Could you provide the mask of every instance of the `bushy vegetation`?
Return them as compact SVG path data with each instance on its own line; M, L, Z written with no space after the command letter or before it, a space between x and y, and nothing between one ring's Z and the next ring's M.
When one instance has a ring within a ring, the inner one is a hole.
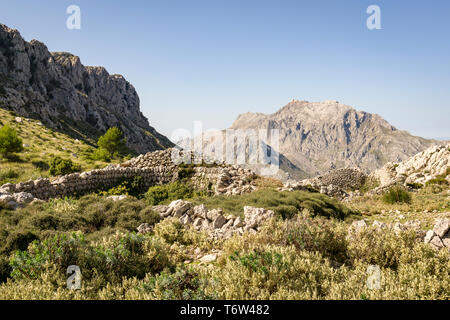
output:
M50 160L49 167L49 171L50 175L54 176L63 175L69 174L81 171L81 166L74 164L72 160L70 159L63 159L60 157L55 157Z
M12 253L8 258L10 264L0 263L0 267L9 272L7 281L0 285L0 299L214 299L449 299L449 288L450 254L445 250L438 251L423 243L414 233L406 232L396 235L391 231L380 232L372 227L348 239L346 224L337 220L319 217L311 218L306 211L290 220L272 219L257 233L234 237L226 241L212 242L201 233L185 228L175 219L167 219L155 224L154 232L143 235L132 233L111 234L101 240L91 241L80 232L51 235L44 240L32 242L27 249ZM78 265L82 273L82 290L67 290L66 285L68 265ZM222 252L217 262L210 264L186 263L186 260L195 260L197 248L205 254L214 248ZM368 289L366 283L368 275L367 270L372 264L381 268L381 289Z
M437 185L448 186L449 184L449 182L443 177L437 177L435 178L430 180L426 182L426 185Z
M225 212L236 215L241 215L243 211L244 206L249 206L260 207L272 210L284 218L290 218L294 216L305 209L307 209L311 216L321 216L329 218L344 219L349 216L356 213L343 205L334 199L322 194L303 191L285 192L279 192L273 189L260 189L260 190L240 196L224 196L202 197L194 198L194 202L199 203L203 203L209 208L222 208Z
M5 255L9 254L16 250L26 250L29 243L36 239L44 240L58 233L81 231L86 235L87 239L99 239L104 236L115 233L116 231L127 232L135 231L141 223L147 223L153 225L160 220L159 215L151 210L144 201L130 197L124 200L115 202L96 195L87 195L77 200L69 198L49 201L48 203L37 203L15 211L0 210L0 254Z
M12 128L7 125L5 125L0 128L0 153L2 156L7 158L11 156L12 153L19 152L23 150L23 144L22 139L19 138L16 131Z
M142 176L135 176L130 178L124 178L120 179L116 186L113 187L106 190L100 190L98 193L103 196L120 195L131 195L136 197L140 197L145 190L145 185L144 180Z
M204 195L206 191L197 190L188 184L176 181L176 182L164 185L150 187L144 196L148 204L153 205L166 204L174 200L183 199L189 199L198 196Z
M383 196L383 201L386 203L392 204L397 203L410 203L411 201L411 196L403 187L399 186L393 186L386 191Z
M66 134L44 126L38 120L23 118L21 122L14 121L17 114L0 108L0 117L2 124L6 124L17 133L18 138L22 140L23 150L19 153L10 153L7 158L0 156L0 175L8 171L13 171L18 174L4 176L0 183L16 183L26 181L30 179L47 178L50 176L49 169L49 164L53 157L60 157L64 159L71 159L75 165L82 165L83 170L90 170L104 167L108 164L106 161L93 159L92 155L96 148L94 148L95 142L86 136L83 136L85 132L78 132L78 140ZM117 163L123 160L114 158L110 162Z
M9 169L1 170L0 171L0 185L2 185L5 183L6 183L11 180L19 177L19 173L17 171L10 168Z
M111 162L111 159L112 157L109 151L105 149L101 148L97 148L92 154L92 159L107 162Z

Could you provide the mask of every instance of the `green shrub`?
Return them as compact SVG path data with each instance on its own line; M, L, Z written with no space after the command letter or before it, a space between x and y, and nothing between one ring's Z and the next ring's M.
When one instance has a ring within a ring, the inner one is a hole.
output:
M427 186L432 185L437 185L448 186L449 184L447 180L443 177L437 177L435 178L430 180L426 182L426 184Z
M141 176L135 176L130 178L123 178L119 180L118 185L107 190L100 190L99 193L101 196L122 195L127 195L140 196L144 192L145 188L144 178Z
M284 218L289 219L306 208L311 216L322 216L328 218L334 218L342 220L348 216L356 213L340 203L335 199L319 193L302 191L285 192L281 192L271 189L261 189L248 194L236 196L224 196L202 197L194 198L193 201L197 204L203 203L209 208L222 208L225 212L237 215L241 215L243 211L244 206L260 207L272 210L276 213Z
M0 284L6 281L12 271L12 269L9 264L9 259L5 257L1 256L0 257Z
M180 182L176 182L170 184L150 187L146 193L145 198L148 204L153 205L157 205L162 203L180 199L188 199L203 194L203 192L194 190L193 188L187 185Z
M126 140L124 137L123 133L120 129L116 127L111 127L113 128L108 129L104 135L100 137L97 143L100 149L103 149L110 153L110 157L116 153L122 154L122 153L126 152Z
M12 232L8 237L3 251L6 252L11 252L17 250L26 250L29 244L38 239L38 237L34 232L28 231L22 231L18 230L20 231Z
M346 237L347 233L344 229L339 227L335 221L318 217L312 219L305 215L299 216L293 219L284 221L282 226L278 227L284 231L280 237L280 242L284 245L293 245L299 250L304 250L312 252L320 252L323 256L340 263L346 262L347 258L347 244ZM272 236L276 233L276 229L271 231Z
M7 125L4 125L4 126L0 128L0 154L5 157L9 157L12 153L19 152L23 150L23 144L22 139L19 138L15 130L11 128Z
M18 172L16 170L12 169L8 169L0 171L0 185L2 185L5 183L10 182L19 177L20 176Z
M195 173L196 172L194 168L192 167L180 167L178 171L178 178L181 180L186 179L192 177Z
M162 273L151 278L142 285L143 290L151 294L153 299L164 300L200 300L217 299L217 296L210 294L206 294L205 289L207 283L208 282L201 278L198 273L191 269L188 270L183 267L178 267L176 271L172 273L167 270L163 271Z
M403 187L399 186L395 186L393 187L392 187L387 191L383 194L383 200L384 202L389 204L402 203L410 203L411 201L411 196Z
M81 171L81 167L78 165L73 163L72 160L68 159L63 159L60 157L54 157L50 160L49 167L49 173L53 176L63 175L70 174L72 173Z
M95 150L92 155L92 159L95 160L107 162L111 162L111 153L107 150L103 148L99 148Z
M424 185L420 183L407 183L407 186L413 189L421 189Z
M72 235L60 234L44 241L34 241L26 251L17 251L9 262L12 268L11 275L13 279L36 279L51 267L56 268L60 274L65 274L69 265L76 265L80 267L83 277L83 281L88 281L100 276L97 280L101 282L98 286L103 287L109 282L116 283L121 281L125 277L134 277L143 279L148 272L157 273L170 266L166 252L163 250L155 254L155 248L159 251L160 247L155 247L156 242L152 238L137 234L131 233L109 237L100 245L87 242L81 233L72 233Z

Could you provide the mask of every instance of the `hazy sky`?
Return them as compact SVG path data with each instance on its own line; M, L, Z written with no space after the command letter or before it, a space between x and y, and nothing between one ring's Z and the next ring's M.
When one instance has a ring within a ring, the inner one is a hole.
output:
M411 0L340 0L278 1L251 0L165 1L61 0L0 0L0 22L19 30L26 40L37 39L46 43L50 51L67 51L79 56L84 65L104 65L109 72L123 74L135 87L141 99L141 109L155 128L168 136L177 128L192 129L194 120L202 120L204 129L229 127L238 114L250 111L272 113L293 99L314 101L337 100L361 110L379 114L398 128L426 137L450 138L450 0L421 1ZM81 30L66 29L66 7L76 3L81 9ZM366 27L367 7L374 4L381 8L381 30L370 30Z

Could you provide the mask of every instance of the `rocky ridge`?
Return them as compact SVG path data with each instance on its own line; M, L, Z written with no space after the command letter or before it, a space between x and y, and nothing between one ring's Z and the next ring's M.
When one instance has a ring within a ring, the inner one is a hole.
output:
M440 176L445 178L450 184L450 174L449 170L450 166L450 144L442 145L433 146L419 153L404 161L397 163L389 162L386 165L370 174L368 178L378 181L380 185L375 191L380 191L392 185L397 184L409 185L414 184L419 184L423 185L427 182Z
M22 116L41 120L43 124L57 130L67 133L76 138L83 139L89 142L93 142L110 127L117 126L123 131L126 138L128 147L136 152L141 153L162 149L173 146L171 142L149 125L147 118L140 112L140 102L136 90L123 76L115 74L111 75L102 67L87 67L82 64L79 57L65 52L49 52L46 45L36 40L28 42L23 39L18 31L0 24L0 108L11 110Z
M389 161L402 161L440 142L413 136L405 131L398 130L378 115L356 110L351 107L335 101L313 102L294 100L273 114L247 113L240 115L232 125L231 129L243 130L252 129L278 129L280 133L280 140L278 152L286 158L292 164L291 177L299 180L323 174L330 170L349 167L356 167L367 173L379 168Z

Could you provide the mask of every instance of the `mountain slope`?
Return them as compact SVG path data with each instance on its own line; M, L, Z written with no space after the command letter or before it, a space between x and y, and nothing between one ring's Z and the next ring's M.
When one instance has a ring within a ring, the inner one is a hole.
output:
M256 129L278 129L280 138L278 152L285 157L285 162L292 163L290 175L298 179L315 176L326 172L331 169L347 167L357 167L366 172L372 171L391 161L401 161L439 142L413 136L407 132L398 130L378 115L355 110L351 107L334 101L312 102L294 100L273 114L247 113L240 115L230 128L239 130Z
M88 141L93 142L110 127L117 126L123 131L127 140L128 147L136 152L141 153L162 149L173 146L171 142L149 125L147 118L139 110L139 98L133 86L120 75L111 75L102 67L86 67L82 65L79 58L69 53L59 52L50 53L44 44L35 40L26 43L17 30L11 29L4 25L0 24L0 107L14 111L23 116L41 120L45 125L57 130L67 133L74 137Z

